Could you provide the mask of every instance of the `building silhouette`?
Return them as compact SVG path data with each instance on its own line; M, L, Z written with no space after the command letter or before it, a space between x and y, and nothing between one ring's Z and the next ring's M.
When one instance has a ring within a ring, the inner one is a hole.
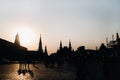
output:
M59 51L60 50L62 49L62 41L60 41Z
M62 46L62 41L60 41L59 49L56 51L58 52L56 52L58 57L64 62L67 62L65 61L70 62L73 56L74 50L72 50L71 42L70 40L68 46Z
M67 50L71 52L72 50L71 41L69 39L69 45L67 46L62 46L62 41L60 41L59 50L57 51L62 51L64 49L69 49Z
M117 32L116 35L116 39L114 41L114 35L112 35L112 40L110 41L109 42L107 37L106 39L106 43L108 48L111 48L119 44L120 42L119 34Z
M15 37L15 43L14 41L15 45L20 46L20 42L19 35L17 32L17 35Z
M45 46L45 49L44 54L47 55L48 55L47 46Z
M39 46L38 50L39 54L41 54L42 56L43 52L42 43L41 35L40 34Z
M72 50L71 41L69 39L69 50L71 51Z
M18 61L20 64L19 68L18 73L23 73L24 75L27 71L28 74L28 72L33 75L33 73L30 69L29 64L33 64L35 68L35 63L38 62L44 62L45 66L48 67L55 68L56 66L59 70L60 66L62 69L62 64L68 64L73 66L74 65L76 69L77 78L79 78L75 80L83 80L82 77L86 76L91 75L92 72L85 74L80 71L82 71L84 72L87 62L89 65L89 66L87 65L89 70L94 68L90 67L92 64L90 63L100 63L101 66L101 62L103 66L102 66L105 77L106 75L106 80L114 80L114 78L118 77L120 80L119 76L120 68L119 70L120 64L119 66L120 58L120 38L118 33L116 33L116 37L115 39L113 34L112 36L112 40L108 41L108 38L106 38L106 45L103 43L101 43L101 45L98 49L94 50L90 49L86 49L85 46L80 46L74 51L72 47L70 39L67 46L63 46L62 41L60 41L58 48L58 50L54 53L50 55L48 55L47 46L43 49L42 44L42 39L40 34L40 36L38 50L36 51L28 51L26 47L21 46L20 42L20 38L18 32L15 37L15 39L14 43L10 42L0 38L0 63L5 62L4 60L10 61L11 62ZM111 79L111 75L112 73L112 77ZM27 65L28 67L25 66ZM116 75L117 73L117 77Z
M107 46L106 47L108 51L108 53L111 53L110 56L120 56L120 52L119 54L120 50L120 40L119 35L120 34L116 33L116 39L114 39L114 35L112 35L112 40L108 41L108 38L106 38L106 44Z
M17 32L17 35L15 37L15 42L13 43L3 39L0 39L0 58L1 60L4 59L8 60L8 62L11 61L16 61L17 59L17 61L21 60L24 56L25 55L27 55L25 53L27 52L27 48L23 46L20 45L19 35Z

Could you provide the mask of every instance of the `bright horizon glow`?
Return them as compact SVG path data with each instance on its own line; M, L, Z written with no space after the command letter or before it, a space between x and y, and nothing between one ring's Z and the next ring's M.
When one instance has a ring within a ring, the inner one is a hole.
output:
M43 51L45 47L46 44L49 53L53 53L57 51L58 48L59 50L59 42L61 41L63 42L63 46L68 46L69 42L69 40L71 40L72 46L75 51L79 46L85 46L86 48L93 49L100 46L101 44L106 42L106 38L107 36L110 42L111 38L111 35L116 33L117 31L120 35L120 0L18 0L20 1L14 0L0 0L0 37L9 41L14 42L14 38L17 33L18 32L21 37L20 39L21 43L21 45L25 47L29 50L37 50L39 45L39 38L41 33L42 35L42 41ZM26 28L28 29L26 31L25 27Z
M34 43L36 38L35 35L36 34L32 31L33 30L28 27L20 27L15 31L19 34L20 38L20 44L23 46L27 46L25 47L29 48L31 48L29 47L33 45L33 41Z

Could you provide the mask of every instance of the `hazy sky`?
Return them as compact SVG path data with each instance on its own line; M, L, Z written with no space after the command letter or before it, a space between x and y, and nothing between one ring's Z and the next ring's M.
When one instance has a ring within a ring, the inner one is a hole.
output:
M46 44L49 52L49 53L54 52L58 49L60 40L62 41L64 46L68 46L69 40L71 40L73 48L75 49L79 46L85 45L87 47L85 48L90 48L95 49L97 45L99 48L100 44L100 43L105 42L105 38L107 37L111 40L111 35L116 33L116 32L120 33L120 0L0 0L0 38L1 38L14 42L14 38L16 33L17 33L17 29L24 29L26 26L29 30L33 30L30 32L35 35L33 35L27 36L30 37L34 36L34 40L29 45L27 44L21 44L29 49L37 50L40 34L42 34L43 47L43 49ZM27 38L25 38L29 40L31 39Z

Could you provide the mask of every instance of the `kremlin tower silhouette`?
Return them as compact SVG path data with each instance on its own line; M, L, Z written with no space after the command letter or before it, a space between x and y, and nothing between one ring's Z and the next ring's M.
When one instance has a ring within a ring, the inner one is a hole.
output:
M17 35L15 37L15 43L14 41L15 45L20 46L19 34L17 32Z
M43 54L43 50L42 45L41 34L40 36L39 45L38 50L39 54Z
M15 41L14 42L15 46L21 50L26 51L27 51L27 48L23 46L21 46L20 41L20 37L18 33L17 33L15 37Z

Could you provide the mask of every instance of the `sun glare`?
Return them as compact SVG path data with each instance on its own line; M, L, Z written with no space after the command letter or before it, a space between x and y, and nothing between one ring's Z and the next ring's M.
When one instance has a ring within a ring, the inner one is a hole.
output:
M32 31L33 30L27 27L22 27L18 29L17 32L19 34L20 38L20 44L24 46L31 46L32 44L33 42L34 44L35 37L35 33Z

